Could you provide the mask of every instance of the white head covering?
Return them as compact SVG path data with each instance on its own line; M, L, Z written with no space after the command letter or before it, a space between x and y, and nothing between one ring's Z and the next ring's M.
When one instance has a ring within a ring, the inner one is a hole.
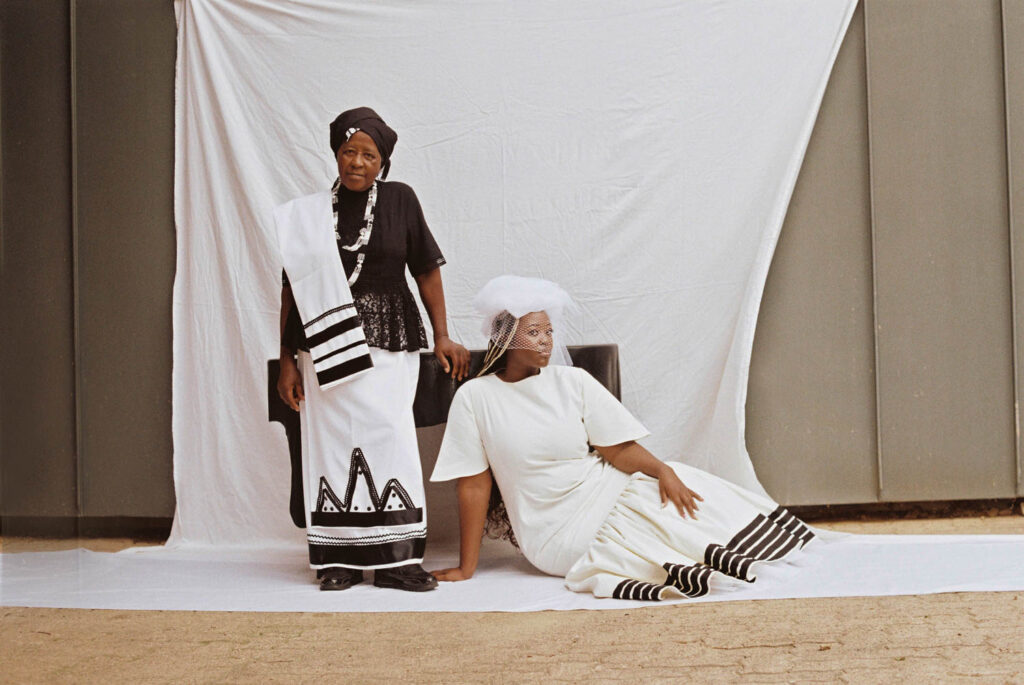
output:
M474 308L483 316L482 330L489 338L494 354L489 354L481 373L485 372L498 356L507 349L526 346L517 343L515 333L519 319L532 312L545 312L551 322L553 331L553 345L549 363L572 366L572 362L564 343L566 315L576 311L576 305L566 291L556 284L545 279L510 275L502 275L492 279L478 292L473 301Z

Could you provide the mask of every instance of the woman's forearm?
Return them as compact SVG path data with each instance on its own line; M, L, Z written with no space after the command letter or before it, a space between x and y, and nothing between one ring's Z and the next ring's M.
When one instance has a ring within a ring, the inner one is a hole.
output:
M703 501L702 497L683 483L672 467L658 459L634 440L619 444L605 447L595 446L598 452L617 469L629 474L641 472L657 480L662 503L667 506L669 502L675 504L681 516L696 519L698 508L697 501Z
M279 328L280 338L280 355L281 359L293 359L295 355L295 350L291 349L284 344L284 333L291 310L294 305L294 298L290 287L284 286L281 291L281 302Z
M428 272L415 277L421 299L427 312L432 328L435 341L440 338L448 336L445 300L440 268L436 268Z
M596 450L610 463L618 469L629 474L640 472L655 478L659 478L668 466L635 441L631 441L616 445L603 447L595 446Z
M484 533L492 483L492 477L489 470L473 476L460 478L457 485L457 494L459 506L460 538L460 569L468 579L475 571L478 563L482 537Z

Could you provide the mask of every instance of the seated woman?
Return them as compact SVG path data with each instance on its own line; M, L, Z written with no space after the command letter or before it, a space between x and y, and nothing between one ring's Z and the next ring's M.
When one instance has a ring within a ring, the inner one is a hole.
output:
M597 381L584 370L568 366L568 354L557 338L564 313L573 305L568 295L553 282L503 275L486 284L474 302L485 317L489 343L483 370L456 392L432 481L457 479L461 542L459 566L434 572L439 581L464 581L474 575L485 527L492 533L503 511L524 556L542 572L565 577L568 588L602 597L653 600L684 596L696 597L740 581L754 582L756 564L780 560L815 537L803 523L773 501L685 464L662 462L636 442L649 432ZM505 498L491 497L494 480Z

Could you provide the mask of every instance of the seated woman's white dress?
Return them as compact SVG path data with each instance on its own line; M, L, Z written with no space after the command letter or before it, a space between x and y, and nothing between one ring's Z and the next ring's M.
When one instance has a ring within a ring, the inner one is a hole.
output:
M682 517L674 506L662 507L657 480L640 473L626 474L605 461L590 445L610 446L645 437L649 433L591 374L579 368L554 366L511 384L492 374L470 381L460 388L453 400L443 441L431 480L440 481L475 475L490 469L502 493L512 527L524 555L539 570L566 578L569 589L624 599L662 599L674 596L700 596L708 593L718 573L750 582L754 581L753 564L780 559L815 537L803 523L772 501L698 469L677 463L670 464L685 484L704 498L696 520Z

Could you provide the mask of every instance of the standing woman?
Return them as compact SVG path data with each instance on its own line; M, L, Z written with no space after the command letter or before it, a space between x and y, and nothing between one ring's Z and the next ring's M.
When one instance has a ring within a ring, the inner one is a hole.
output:
M427 226L416 195L408 185L385 181L398 135L369 107L344 111L330 125L330 142L340 174L331 190L299 198L274 209L285 272L281 297L281 371L277 387L282 400L301 414L303 467L310 566L317 571L321 590L343 590L363 580L363 570L373 569L376 586L413 591L432 590L438 581L421 567L426 538L426 517L423 484L412 410L419 370L419 350L428 347L422 320L404 274L407 267L415 280L434 332L434 352L445 371L460 380L468 372L469 352L448 337L440 266L446 262Z

